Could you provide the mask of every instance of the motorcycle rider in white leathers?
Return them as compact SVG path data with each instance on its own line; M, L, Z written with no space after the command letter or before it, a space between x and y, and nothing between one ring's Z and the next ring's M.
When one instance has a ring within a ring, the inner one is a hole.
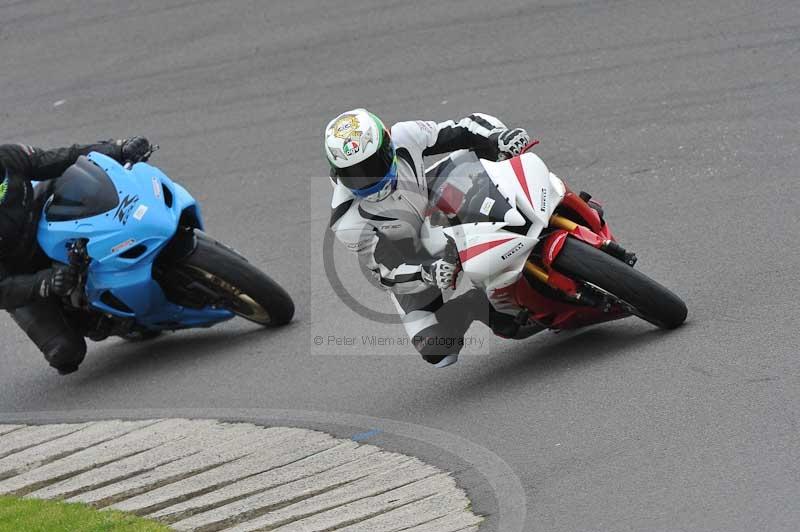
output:
M509 129L497 118L484 114L474 113L456 122L410 121L396 123L388 130L379 118L364 109L356 109L342 114L331 121L325 129L325 151L331 167L331 177L334 187L330 227L349 250L356 253L381 286L389 291L413 344L427 362L442 368L455 363L464 344L464 336L472 321L478 320L490 326L497 335L516 338L538 332L539 326L527 324L527 315L522 309L489 303L492 296L477 288L444 303L443 292L454 287L459 266L457 257L431 257L424 252L420 240L420 230L429 207L429 186L424 172L423 157L463 149L472 149L483 159L500 160L519 155L530 139L526 131L520 128Z

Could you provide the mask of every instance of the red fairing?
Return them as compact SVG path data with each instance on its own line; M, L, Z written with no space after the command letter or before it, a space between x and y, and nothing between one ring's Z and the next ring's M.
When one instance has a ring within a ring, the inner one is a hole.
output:
M610 312L606 313L591 307L578 306L555 300L547 297L534 289L523 276L514 286L515 292L514 296L517 304L529 310L533 319L552 329L573 329L592 324L615 320L629 315L621 308L613 308Z
M542 260L546 267L550 268L553 262L560 252L569 233L565 230L557 230L548 237L543 244L542 253Z
M598 213L579 197L568 189L561 205L578 214L589 225L587 227L576 221L577 227L571 231L558 230L546 239L543 245L542 254L544 264L549 269L562 249L567 235L571 236L600 249L607 240L615 240L608 225L603 223Z
M598 235L604 240L615 240L607 224L603 224L598 213L593 209L577 195L568 189L561 203L565 207L573 211L586 221L588 228ZM575 221L581 225L579 221Z
M578 287L577 283L568 277L554 270L550 270L548 273L548 285L549 285L571 296L575 296L578 291Z
M580 225L569 233L574 237L587 243L597 248L601 247L605 241L611 239L610 235L606 237L599 236L585 227Z

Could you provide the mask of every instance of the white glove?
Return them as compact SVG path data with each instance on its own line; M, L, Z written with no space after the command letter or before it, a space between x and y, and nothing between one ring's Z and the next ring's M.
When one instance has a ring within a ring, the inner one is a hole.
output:
M509 159L521 154L524 147L530 143L530 137L526 130L519 128L506 130L499 134L498 139L498 160L500 161Z
M426 268L423 268L423 280L429 284L437 287L442 290L454 288L457 276L458 269L458 265L447 261L444 259L438 259Z

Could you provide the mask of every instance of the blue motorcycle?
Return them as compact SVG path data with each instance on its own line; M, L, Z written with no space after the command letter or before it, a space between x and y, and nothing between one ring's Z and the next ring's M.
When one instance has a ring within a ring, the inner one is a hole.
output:
M156 336L162 331L211 326L238 316L264 326L276 326L288 323L294 314L294 303L285 290L236 251L206 235L198 203L187 191L157 168L145 162L123 165L99 153L93 152L74 163L58 180L37 184L36 195L45 199L37 236L41 249L54 261L72 264L82 273L78 289L63 301L65 311L90 339L99 340L112 335L134 340Z

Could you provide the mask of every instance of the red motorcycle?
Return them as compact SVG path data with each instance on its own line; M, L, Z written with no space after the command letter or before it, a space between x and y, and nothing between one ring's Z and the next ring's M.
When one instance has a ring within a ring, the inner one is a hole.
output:
M422 241L433 257L457 253L464 273L473 284L486 290L492 301L506 301L528 310L531 318L546 328L556 330L571 329L635 315L663 329L676 328L686 320L687 308L683 301L669 290L634 268L636 256L618 244L605 220L602 207L586 193L574 194L565 183L550 171L539 157L529 151L533 141L521 155L505 161L495 162L479 159L474 152L461 150L438 162L426 172L432 194L431 209L423 224Z

